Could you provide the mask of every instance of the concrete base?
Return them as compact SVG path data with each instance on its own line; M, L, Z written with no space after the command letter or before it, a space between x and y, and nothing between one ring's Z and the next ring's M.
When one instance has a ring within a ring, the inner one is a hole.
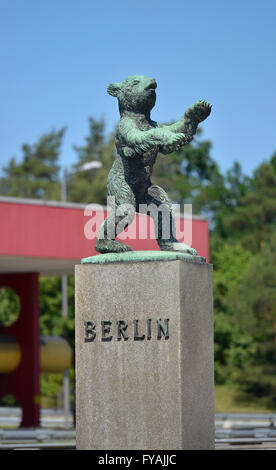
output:
M160 450L191 449L214 449L213 366L213 328L212 265L182 261L163 259L149 261L77 265L75 273L76 299L76 419L77 449L103 450L120 449Z

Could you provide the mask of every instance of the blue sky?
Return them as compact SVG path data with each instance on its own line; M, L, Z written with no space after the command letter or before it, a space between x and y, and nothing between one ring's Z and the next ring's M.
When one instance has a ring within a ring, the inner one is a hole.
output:
M156 105L151 117L160 122L180 118L188 106L200 98L213 103L212 115L203 123L203 138L213 141L212 155L223 171L228 170L236 159L240 162L244 171L249 175L259 163L271 156L276 149L275 115L276 105L276 0L200 0L189 2L185 0L158 1L154 0L100 0L0 0L0 47L1 81L0 94L1 112L0 167L4 166L12 156L22 157L21 144L34 143L41 134L66 125L67 129L60 159L62 167L76 163L76 155L71 146L83 144L88 131L88 116L106 118L107 132L111 132L119 118L116 100L106 93L106 86L112 81L120 81L130 74L141 74L156 78L158 84Z

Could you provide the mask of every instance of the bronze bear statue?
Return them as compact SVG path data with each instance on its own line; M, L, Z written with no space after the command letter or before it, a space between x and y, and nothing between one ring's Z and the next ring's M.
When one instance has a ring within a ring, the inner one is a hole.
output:
M108 93L118 99L120 115L120 120L116 134L116 144L117 154L108 177L107 188L107 196L112 198L114 202L111 212L98 230L95 250L101 253L128 251L132 248L114 239L132 222L141 204L148 206L153 204L158 208L162 203L162 211L158 212L158 216L155 221L155 232L157 242L161 250L172 251L180 251L192 255L196 255L196 250L184 243L180 243L175 237L175 229L172 204L165 191L159 186L152 184L151 179L152 172L158 153L167 154L180 149L191 141L197 129L198 124L207 118L211 111L211 105L204 101L199 101L188 108L180 120L170 125L163 125L151 120L150 113L156 102L156 80L140 75L131 75L121 82L110 84L107 89ZM164 225L162 221L166 213L168 229L165 238L162 229ZM128 218L126 224L124 211L119 210L123 207L132 207L133 211L128 211Z

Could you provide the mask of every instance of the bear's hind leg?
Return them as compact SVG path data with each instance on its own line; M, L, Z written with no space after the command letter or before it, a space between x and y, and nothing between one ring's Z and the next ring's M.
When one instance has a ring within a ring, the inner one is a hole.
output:
M166 192L160 187L156 185L151 185L147 191L143 202L148 206L141 211L147 213L154 219L156 239L161 251L180 251L192 255L198 255L195 249L184 243L179 242L175 237L176 230L175 229L175 224L172 204Z
M98 231L97 238L95 246L95 250L100 253L121 252L132 251L132 248L126 245L119 241L115 240L115 237L125 230L132 221L135 215L135 209L133 217L128 211L128 215L117 215L116 212L120 210L117 206L113 212L106 218L101 226Z
M117 253L129 251L132 251L132 248L124 244L119 241L115 240L116 236L123 232L132 222L135 216L136 202L134 195L130 188L125 183L124 190L122 193L124 197L116 198L114 196L114 205L109 216L104 221L100 227L97 234L97 238L95 246L95 250L100 253L106 253L113 252Z

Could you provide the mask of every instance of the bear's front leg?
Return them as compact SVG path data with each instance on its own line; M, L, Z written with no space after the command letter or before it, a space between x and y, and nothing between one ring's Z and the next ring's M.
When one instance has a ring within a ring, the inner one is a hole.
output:
M207 118L211 112L212 106L208 103L206 101L200 100L189 107L184 114L182 118L173 124L167 125L158 124L158 127L162 130L166 130L177 135L184 134L185 138L183 139L183 143L180 147L176 148L172 146L167 141L167 145L163 145L161 152L165 154L173 151L178 150L186 144L191 142L197 130L198 124Z
M212 106L208 102L201 100L199 100L188 108L184 114L184 123L186 120L191 121L196 125L203 121L210 115Z
M159 151L163 154L168 154L182 149L183 146L189 143L192 139L190 136L186 136L185 134L181 133L166 132L166 139L164 139L164 143L159 147Z
M188 143L192 140L194 135L196 134L197 128L200 122L204 121L209 115L211 111L212 106L205 101L200 100L189 107L184 114L182 120L177 123L181 130L186 136ZM178 131L178 126L177 129Z

